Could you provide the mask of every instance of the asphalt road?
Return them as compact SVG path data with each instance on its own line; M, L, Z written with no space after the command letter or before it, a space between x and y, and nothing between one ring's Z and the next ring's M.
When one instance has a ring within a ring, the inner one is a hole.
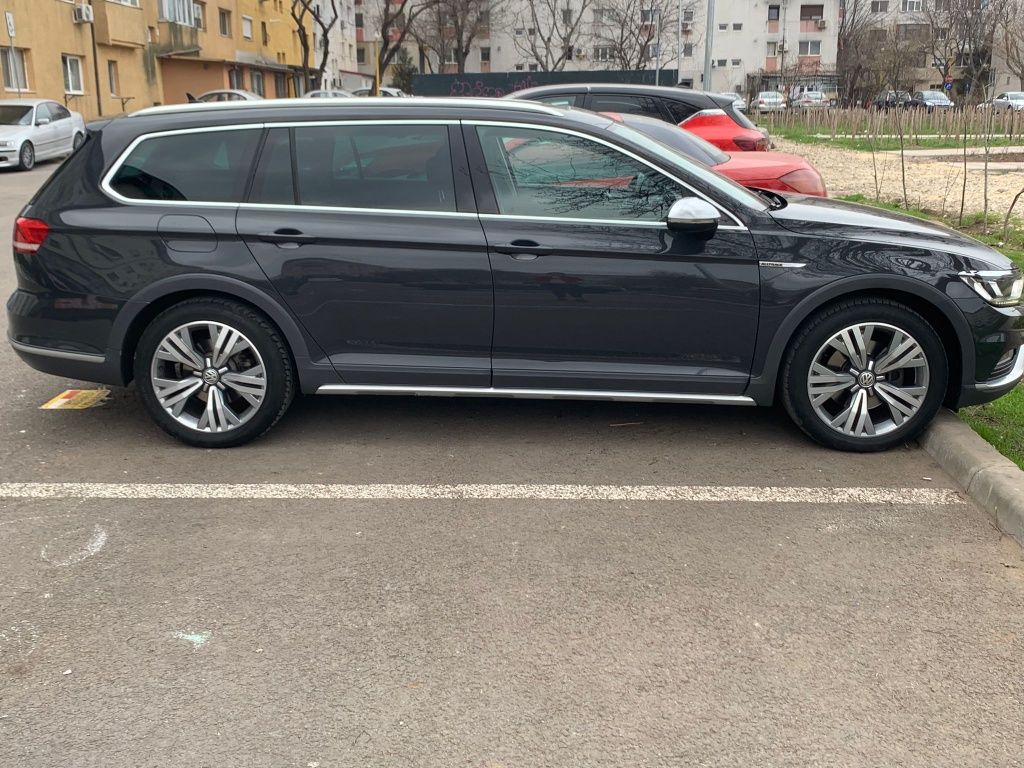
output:
M38 406L74 383L30 371L3 343L0 361L0 766L403 766L489 768L635 766L1024 766L1024 557L918 448L862 457L815 448L776 411L655 405L381 398L305 398L262 442L215 453L180 446L149 423L132 391L117 391L103 407L82 411L39 411ZM7 237L15 213L53 166L25 174L0 173L0 231ZM13 269L7 255L0 259L0 294L14 289ZM196 489L180 499L152 484L184 484ZM276 483L275 494L238 484ZM354 485L373 498L345 497Z

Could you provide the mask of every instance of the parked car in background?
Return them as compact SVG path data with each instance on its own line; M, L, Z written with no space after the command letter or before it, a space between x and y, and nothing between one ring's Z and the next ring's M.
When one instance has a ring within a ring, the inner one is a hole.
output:
M200 103L242 101L264 100L264 97L251 91L236 89L220 89L206 92L197 97L189 93L185 94L189 103Z
M805 91L795 98L791 100L790 105L793 109L821 109L830 107L830 101L824 92L818 91Z
M69 155L82 144L86 135L85 124L81 114L69 110L58 102L40 99L10 99L0 101L0 168L32 169L38 161Z
M786 193L795 193L823 197L827 197L826 187L820 173L804 159L796 155L776 152L748 152L726 153L691 132L679 130L666 122L635 114L600 113L616 121L650 137L748 188L768 189Z
M1014 111L1024 111L1024 91L1018 91L1016 92L1005 92L978 105L979 110L991 109L997 112Z
M916 92L913 97L907 104L908 107L914 109L926 109L929 113L939 108L939 110L950 109L954 107L954 103L942 90L929 90Z
M732 99L734 108L739 111L745 111L747 107L746 101L740 94L733 92L725 92L720 95Z
M354 96L354 94L348 91L340 89L321 89L307 92L304 96L306 98L350 98Z
M761 113L780 112L786 110L787 106L786 100L782 94L775 91L763 91L758 93L757 97L751 102L751 111Z
M732 99L719 94L679 88L621 84L574 84L542 86L514 92L504 98L537 101L560 107L577 107L596 112L612 112L624 114L639 114L672 123L692 132L725 151L766 151L769 145L768 134L755 126L746 115L735 107Z
M398 88L382 86L379 90L379 97L410 97L405 92ZM374 92L372 88L361 88L353 91L351 95L358 97L370 97L374 96Z
M878 94L872 103L875 109L882 110L886 110L896 108L903 108L907 107L911 100L910 92L904 91L894 91L890 90Z
M598 114L513 99L366 99L361 105L313 99L151 108L91 126L90 137L31 199L15 221L13 249L17 289L6 305L9 343L29 366L60 377L124 385L133 380L144 408L164 431L192 445L213 449L241 444L266 432L283 416L296 393L332 395L391 394L615 400L768 406L780 401L802 431L829 447L871 452L905 444L921 433L940 409L989 402L1011 391L1024 376L1024 277L1005 255L958 232L904 215L821 198L750 191L648 136Z

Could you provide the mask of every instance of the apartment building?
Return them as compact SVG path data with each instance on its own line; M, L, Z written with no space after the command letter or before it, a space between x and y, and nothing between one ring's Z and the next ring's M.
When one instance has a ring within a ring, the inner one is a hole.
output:
M356 0L337 0L338 20L329 32L327 65L324 72L324 88L337 88L352 90L372 86L372 77L359 71L357 48L356 7ZM316 30L316 46L318 58L324 43ZM321 0L317 7L319 11L327 8L325 1Z
M91 4L67 0L0 0L0 66L3 82L3 98L52 98L90 118L112 115L164 102L155 49L149 44L158 24L156 2L143 0L96 0ZM9 38L4 12L9 13L15 33L14 39Z

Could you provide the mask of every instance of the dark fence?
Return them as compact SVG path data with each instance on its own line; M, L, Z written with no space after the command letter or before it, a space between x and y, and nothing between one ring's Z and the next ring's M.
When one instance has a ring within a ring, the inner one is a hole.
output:
M593 71L473 73L455 74L418 74L413 77L413 93L419 96L446 96L499 97L523 89L543 85L574 83L614 83L654 85L656 72L652 70L597 70ZM659 85L672 86L676 85L676 69L665 69L657 73Z

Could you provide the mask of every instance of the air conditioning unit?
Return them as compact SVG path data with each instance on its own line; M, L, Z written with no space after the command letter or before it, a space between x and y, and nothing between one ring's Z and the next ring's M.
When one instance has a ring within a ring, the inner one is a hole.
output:
M780 42L777 46L777 52L782 53L786 52L787 48L785 44Z
M577 50L574 49L573 56L574 54L575 59L580 60L584 60L587 58L587 54L585 50L581 49Z
M718 63L717 60L712 60L711 63L712 68L716 68L718 67Z
M692 29L693 23L688 21L682 21L681 24L681 28L683 32L690 32Z
M824 19L818 19L817 22L817 28L820 29L826 29L827 27L827 21Z
M94 23L94 10L92 6L88 4L75 5L73 9L73 22L76 24Z

